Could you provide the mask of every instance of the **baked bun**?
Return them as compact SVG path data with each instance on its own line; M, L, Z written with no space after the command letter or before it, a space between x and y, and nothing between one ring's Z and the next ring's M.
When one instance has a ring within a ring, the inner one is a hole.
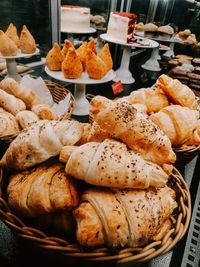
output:
M159 27L158 27L157 31L160 33L162 33L172 35L174 34L174 30L171 26L167 25Z

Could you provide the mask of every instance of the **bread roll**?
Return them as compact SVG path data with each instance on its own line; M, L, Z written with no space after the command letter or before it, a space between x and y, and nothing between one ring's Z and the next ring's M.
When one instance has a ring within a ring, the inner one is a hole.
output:
M11 114L5 111L2 111L2 108L0 111L0 121L1 125L0 130L0 136L1 138L5 136L12 135L17 135L20 131L18 124L15 117Z
M22 112L17 113L16 117L17 121L19 124L22 130L23 129L25 128L28 127L35 122L39 121L39 119L37 115L34 112L26 110L24 111L20 111Z
M33 105L31 109L33 113L34 112L41 120L54 120L58 119L58 117L54 112L48 105L43 104L39 104L37 105Z

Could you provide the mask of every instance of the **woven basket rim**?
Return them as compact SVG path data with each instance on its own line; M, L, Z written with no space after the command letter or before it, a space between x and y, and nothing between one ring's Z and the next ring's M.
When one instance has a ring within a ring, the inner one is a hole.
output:
M39 229L26 226L24 222L19 217L12 213L5 200L0 196L0 219L17 235L23 239L32 242L37 247L46 251L53 251L61 254L67 257L72 257L78 259L83 259L94 262L108 262L113 261L117 263L132 262L143 262L148 261L171 250L182 238L188 229L191 215L191 199L189 190L187 185L183 178L177 169L174 166L173 172L170 178L176 185L178 191L177 192L178 209L176 214L172 216L174 223L172 228L162 240L158 241L153 241L143 247L135 248L126 247L113 252L106 247L97 248L85 251L79 244L73 244L62 238L48 236ZM0 186L1 184L1 180L3 176L0 169Z
M70 118L74 108L75 102L74 96L73 95L68 89L61 85L49 80L44 80L44 81L48 87L51 93L56 94L57 89L59 91L60 91L65 94L65 96L69 94L70 96L70 102L68 110L66 110L60 117L59 115L59 120L63 120L68 119ZM9 143L13 141L13 139L19 134L11 134L13 135L8 135L0 136L0 141L2 142ZM60 98L60 94L57 94L57 98L59 99ZM61 97L60 101L62 99Z

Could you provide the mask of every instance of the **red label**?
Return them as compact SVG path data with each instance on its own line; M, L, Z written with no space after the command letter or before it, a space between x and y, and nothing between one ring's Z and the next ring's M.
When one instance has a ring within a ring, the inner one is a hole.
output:
M122 92L123 90L123 86L121 82L121 80L118 81L112 84L112 88L113 92L115 95Z

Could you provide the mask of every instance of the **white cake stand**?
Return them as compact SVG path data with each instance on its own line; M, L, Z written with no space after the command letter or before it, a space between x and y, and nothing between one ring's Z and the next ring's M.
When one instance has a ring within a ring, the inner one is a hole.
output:
M55 79L66 82L74 83L75 85L74 92L75 104L74 109L72 114L75 115L81 116L88 115L89 113L89 102L86 98L86 85L89 84L98 84L105 83L114 79L115 75L115 71L111 70L106 74L106 76L99 80L91 79L86 72L83 73L80 78L76 79L66 79L61 71L50 71L47 66L45 66L45 70L47 74Z
M20 58L24 58L31 57L39 53L39 49L37 47L36 50L34 53L29 54L23 53L19 50L18 49L17 55L13 56L2 56L0 53L0 59L4 59L6 60L7 70L7 77L10 77L18 81L21 79L21 76L18 74L16 64L16 59Z
M130 59L131 55L131 49L132 47L145 48L151 48L158 47L158 43L152 40L145 38L135 36L137 40L136 42L130 43L121 42L111 38L111 37L106 34L101 34L100 36L103 40L117 44L119 44L123 46L123 53L121 61L120 67L116 72L116 79L115 77L114 81L122 80L120 81L124 84L131 84L135 82L135 80L129 70ZM140 38L144 43L144 44L137 43L137 42Z
M81 30L79 31L78 29L74 30L73 29L61 28L61 32L63 33L67 33L68 38L72 43L74 40L74 34L91 34L96 32L96 29L91 27L85 30Z

